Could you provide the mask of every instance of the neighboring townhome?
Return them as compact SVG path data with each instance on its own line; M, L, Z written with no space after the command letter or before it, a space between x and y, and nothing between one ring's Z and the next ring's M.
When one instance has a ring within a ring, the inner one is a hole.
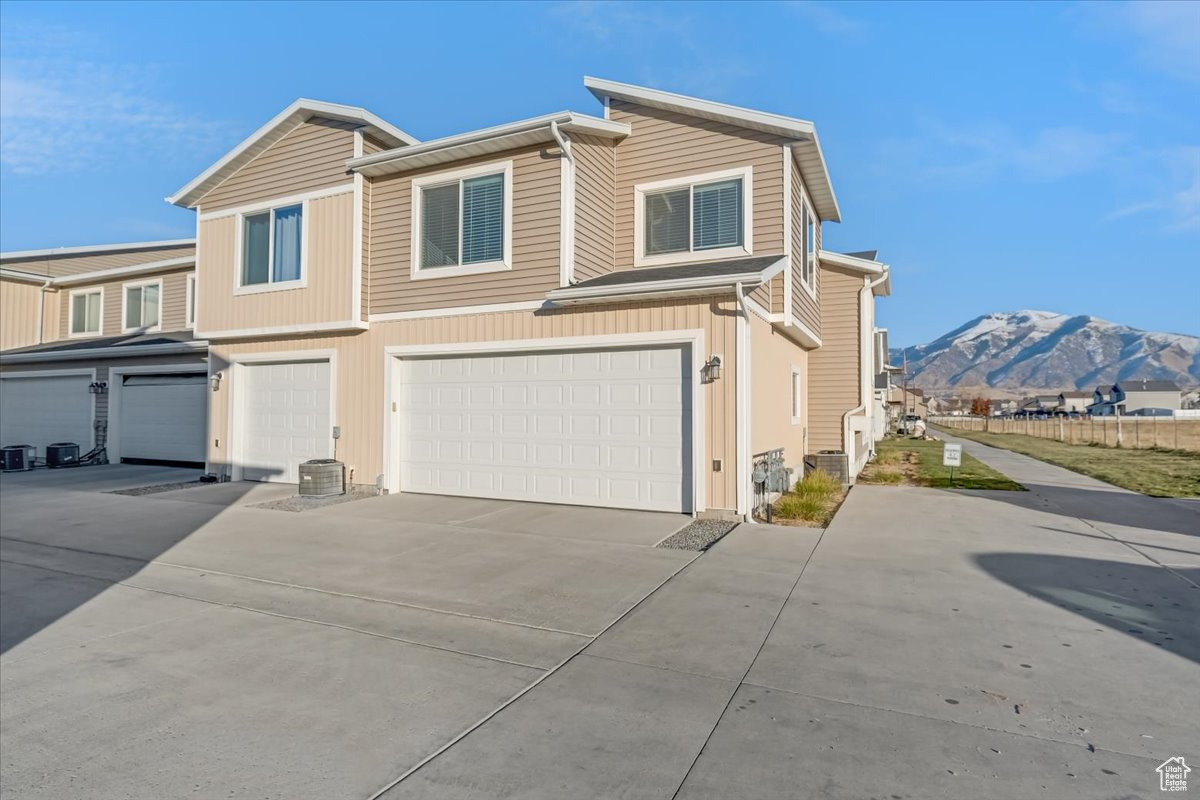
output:
M207 418L207 349L204 341L196 341L192 332L196 307L194 239L1 253L0 264L0 445L32 445L43 460L48 443L78 443L82 454L106 443L108 460L204 465Z
M1119 382L1113 385L1109 393L1108 402L1118 414L1131 414L1135 412L1149 409L1173 411L1182 408L1182 390L1174 382L1166 380L1135 380Z
M1056 410L1069 413L1074 412L1081 412L1085 411L1093 397L1092 393L1080 391L1063 391L1058 396L1058 402Z

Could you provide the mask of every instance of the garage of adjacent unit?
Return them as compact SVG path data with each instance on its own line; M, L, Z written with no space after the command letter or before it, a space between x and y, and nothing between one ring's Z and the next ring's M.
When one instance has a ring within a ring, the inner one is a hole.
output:
M327 359L268 363L238 364L234 379L236 388L234 435L242 479L249 480L291 483L298 483L298 465L310 459L331 457L332 451L332 415L331 366Z
M114 371L113 382L120 380L119 397L115 403L119 420L115 438L119 447L111 448L124 463L171 463L203 466L205 459L208 387L206 372L118 374Z
M686 512L693 510L693 368L689 346L671 346L401 358L394 391L399 399L396 428L400 490L404 491L651 510Z
M53 443L70 442L78 444L82 452L90 451L94 441L95 395L88 390L95 377L91 370L61 374L21 375L7 374L0 376L0 446L26 444L36 447L38 458L44 458L46 445Z

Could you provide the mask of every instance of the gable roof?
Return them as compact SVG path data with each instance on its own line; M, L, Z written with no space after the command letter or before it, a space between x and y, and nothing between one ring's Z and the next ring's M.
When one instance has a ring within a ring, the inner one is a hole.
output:
M792 140L791 149L821 219L836 222L841 222L840 211L814 124L809 121L648 88L585 76L583 85L603 102L611 98L774 134Z
M0 252L0 262L23 259L77 255L97 254L124 251L134 251L148 249L163 249L194 246L196 239L188 239L168 240L83 246L64 247L35 250Z
M304 122L317 117L361 124L365 132L391 147L417 144L419 140L362 108L302 98L295 101L231 150L207 169L172 195L166 198L167 202L185 207L193 207L206 194Z
M1144 391L1153 392L1176 392L1181 391L1179 386L1173 382L1168 380L1134 380L1126 382L1119 382L1112 387L1115 389L1119 388L1124 393Z

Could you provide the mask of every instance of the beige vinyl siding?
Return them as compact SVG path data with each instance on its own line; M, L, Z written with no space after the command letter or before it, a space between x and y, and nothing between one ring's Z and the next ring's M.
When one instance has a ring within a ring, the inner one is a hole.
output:
M0 265L5 268L27 273L57 277L80 274L102 270L146 264L195 255L195 245L188 245L166 248L151 248L132 250L121 250L89 254L75 254L55 256L45 256L22 259L5 259Z
M548 312L506 312L373 323L368 331L332 336L216 343L211 346L211 369L229 374L230 357L234 354L334 350L337 354L335 423L343 428L338 447L339 456L354 472L354 482L371 484L384 472L384 348L391 345L464 343L673 330L703 329L705 352L722 354L726 378L702 385L705 402L705 448L706 506L717 510L736 507L736 427L733 420L736 400L736 301L728 297L697 297L684 300L560 309ZM209 458L215 465L228 464L230 381L225 380L211 402ZM724 461L722 472L710 471L714 458Z
M755 255L783 253L783 168L780 149L785 140L780 137L748 130L736 126L613 100L610 104L610 119L632 125L632 134L617 146L616 199L616 269L631 268L634 262L634 187L643 183L745 166L753 166L753 250Z
M369 155L389 149L388 145L368 135L363 135L363 155Z
M512 302L543 300L546 292L560 285L560 151L554 147L520 150L473 159L401 175L373 179L371 206L370 309L372 314ZM513 161L512 218L512 270L411 281L412 227L412 178L452 171L475 165Z
M791 270L792 290L792 314L795 319L807 327L820 338L821 334L821 268L815 269L813 276L815 299L803 285L802 278L803 261L806 255L807 244L803 213L803 183L800 171L794 160L789 158L791 164L792 250ZM819 218L816 222L816 236L818 253L820 248L821 230Z
M102 289L102 329L99 336L122 336L123 316L122 318L124 286L161 280L160 310L161 330L165 332L186 330L186 279L194 271L189 268L178 271L130 277L122 280L106 281L102 283L63 287L58 291L56 299L59 305L58 338L63 339L69 338L70 302L71 293L98 288ZM54 295L47 298L48 305Z
M303 224L306 255L304 287L235 295L239 274L240 255L236 252L238 215L234 214L200 221L200 234L203 245L200 252L196 331L204 335L233 331L295 325L348 322L356 315L352 309L353 219L354 192L347 192L308 201Z
M315 119L303 123L206 194L199 200L199 211L209 212L290 195L324 189L352 182L344 163L354 155L353 123Z
M795 470L798 478L806 450L808 403L806 393L802 388L800 420L796 423L792 423L792 384L793 368L800 371L802 383L807 383L810 354L757 315L752 315L750 320L751 342L751 452L756 455L777 448L784 449L785 464Z
M5 350L38 344L38 333L41 284L0 279L0 350Z
M580 135L572 139L572 150L575 160L575 277L581 281L612 271L614 267L615 229L615 145L612 141L596 137Z
M774 304L772 283L770 281L756 287L747 294L748 298L760 306L767 312L771 312Z
M844 450L842 422L842 415L860 405L861 387L859 343L860 324L859 293L864 286L862 277L828 267L823 278L822 311L822 346L808 354L811 371L809 386L809 451Z
M773 314L783 314L785 309L786 293L785 281L787 280L785 274L781 273L774 276L770 279L771 293L771 304L770 309Z
M370 313L371 265L371 234L372 228L371 211L373 184L369 179L360 178L362 187L361 250L360 301L360 319L365 321Z

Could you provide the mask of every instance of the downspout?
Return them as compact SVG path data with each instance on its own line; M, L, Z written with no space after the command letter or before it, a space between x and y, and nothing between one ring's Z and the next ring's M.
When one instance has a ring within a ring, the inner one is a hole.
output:
M554 139L561 149L566 160L561 182L561 206L560 213L562 233L562 243L560 285L565 286L573 285L577 282L574 269L575 214L574 210L575 180L575 164L570 141L561 133L557 119L550 122L550 130Z
M863 353L867 350L863 330L865 318L866 302L868 295L876 287L883 283L889 276L889 271L885 268L883 274L873 281L866 282L861 290L859 299L860 329L859 333L860 343L859 367L860 371L860 405L846 412L842 417L843 435L844 446L848 455L850 454L850 432L849 421L852 416L866 412L869 400L866 396L867 373L862 364Z
M54 278L47 278L39 292L39 306L38 321L37 342L38 346L44 343L45 294L53 282Z
M744 286L741 282L735 282L735 293L741 313L737 320L735 345L736 349L735 392L735 419L737 451L736 471L737 481L737 511L747 523L754 524L755 520L751 506L751 428L749 394L750 369L749 336L750 313L747 305Z

